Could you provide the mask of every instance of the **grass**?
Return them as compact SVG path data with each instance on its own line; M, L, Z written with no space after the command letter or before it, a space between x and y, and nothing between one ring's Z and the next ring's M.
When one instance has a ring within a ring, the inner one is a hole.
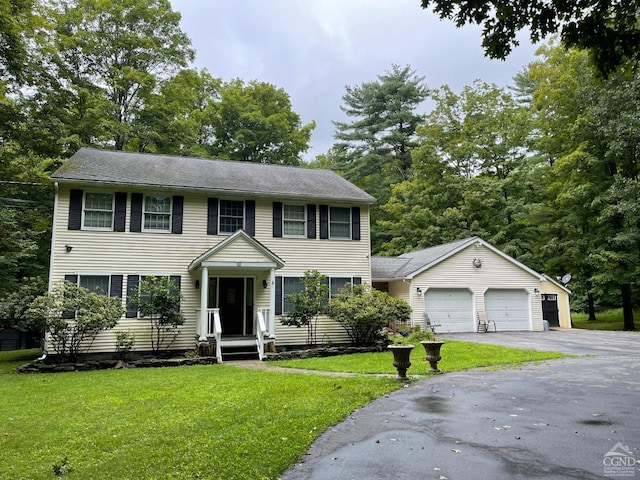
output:
M301 456L318 435L347 416L353 410L398 387L398 382L388 378L358 377L343 378L255 371L224 365L118 370L26 375L3 375L0 384L0 479L54 479L54 467L68 479L218 479L275 479Z
M42 352L38 349L31 349L27 350L22 350L4 351L0 352L0 375L12 373L18 367L39 357Z
M441 349L442 360L438 364L438 368L444 372L458 371L481 367L516 366L526 362L563 358L568 355L555 352L544 352L465 342L446 340ZM392 364L392 355L389 351L380 353L367 353L328 357L277 361L276 365L286 367L313 370L332 371L365 374L393 374L397 373ZM425 375L429 367L429 363L424 360L425 354L424 348L419 344L411 351L411 360L412 364L407 373L411 375Z
M602 312L596 312L596 321L589 321L587 313L578 313L572 312L572 321L575 328L594 330L598 330L623 331L623 316L622 309L612 309ZM640 311L636 310L634 313L634 321L636 328L640 329Z
M146 369L134 369L25 375L9 373L16 366L37 355L37 351L0 354L0 479L50 479L60 475L70 479L275 479L292 464L300 459L317 436L358 408L401 386L394 378L369 375L338 377L251 370L225 365ZM447 341L442 350L443 359L440 365L445 371L519 363L561 357L559 353L535 352L462 342ZM277 362L310 369L313 361L324 361L323 369L372 373L394 373L389 352L374 354L360 354L303 361ZM421 347L414 349L414 365L408 373L418 373L427 369Z

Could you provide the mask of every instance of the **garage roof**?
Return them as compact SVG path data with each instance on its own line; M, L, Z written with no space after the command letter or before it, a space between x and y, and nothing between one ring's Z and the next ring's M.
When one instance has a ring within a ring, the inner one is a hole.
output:
M526 271L542 280L543 276L499 250L479 237L476 236L412 252L405 253L396 257L372 257L372 281L385 281L403 279L410 279L466 248L473 245L484 246Z

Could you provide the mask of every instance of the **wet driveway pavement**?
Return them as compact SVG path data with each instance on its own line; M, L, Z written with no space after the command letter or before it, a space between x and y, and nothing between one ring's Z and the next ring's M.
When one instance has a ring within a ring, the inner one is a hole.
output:
M576 354L580 357L550 361L509 370L478 370L440 375L413 383L358 410L343 422L323 434L312 446L303 460L283 474L282 479L345 479L433 479L442 480L538 478L551 479L640 478L640 471L633 458L640 458L640 334L617 332L599 332L580 330L444 335L448 338Z

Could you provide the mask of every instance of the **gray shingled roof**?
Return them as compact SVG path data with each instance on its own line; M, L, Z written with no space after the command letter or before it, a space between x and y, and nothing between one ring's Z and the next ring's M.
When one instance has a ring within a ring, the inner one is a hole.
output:
M51 180L63 183L85 184L90 183L153 188L158 187L183 190L200 190L209 192L251 194L258 196L342 201L371 204L375 201L373 197L330 170L231 161L101 150L82 148L51 176Z
M397 257L372 257L371 261L372 275L373 280L380 280L399 279L406 278L419 271L422 270L443 259L467 245L473 243L478 237L471 237L446 244L440 245L417 251L405 253Z

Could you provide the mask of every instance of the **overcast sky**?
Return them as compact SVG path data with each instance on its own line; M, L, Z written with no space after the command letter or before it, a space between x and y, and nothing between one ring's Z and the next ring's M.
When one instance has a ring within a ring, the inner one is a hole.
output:
M410 65L425 81L428 87L435 88L447 84L456 92L478 79L501 86L510 85L515 74L533 60L535 48L525 39L506 61L490 60L484 57L481 45L480 29L474 26L457 29L452 22L440 19L430 11L421 9L419 0L171 0L172 8L182 14L182 28L191 39L196 52L195 68L207 68L213 76L228 80L235 78L268 82L284 89L290 96L293 110L300 115L304 124L315 120L316 126L311 139L311 149L303 156L309 160L324 152L334 143L332 121L346 119L340 109L346 85L355 86L375 79L396 64L401 66ZM431 107L428 102L421 107L424 113Z

